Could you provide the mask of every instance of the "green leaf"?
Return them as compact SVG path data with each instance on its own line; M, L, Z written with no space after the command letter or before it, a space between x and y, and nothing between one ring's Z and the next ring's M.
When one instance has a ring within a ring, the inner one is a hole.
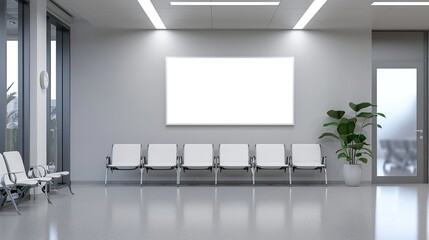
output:
M357 105L351 102L349 104L350 108L356 112L359 111L357 109Z
M337 110L339 111L331 110L327 112L327 115L335 119L340 119L344 116L345 112L346 111Z
M358 143L350 145L349 146L349 147L355 150L359 150L363 148L364 144L365 143Z
M340 124L337 122L331 122L323 124L323 127L332 126L337 126Z
M376 113L376 115L386 118L386 116L382 113Z
M342 149L338 149L336 152L336 154L341 151L344 150L343 147Z
M368 102L363 102L356 105L357 112L368 107L373 106L377 106L375 105L374 105Z
M358 143L362 143L366 140L366 136L362 134L358 134L360 135L356 135L356 137L354 139L355 142Z
M362 153L358 153L357 152L356 157L361 157L362 155Z
M369 156L369 157L373 158L373 155L367 152L365 152L361 153Z
M338 136L332 133L323 133L320 137L319 135L319 139L326 137L332 137L338 139L340 139Z
M364 150L370 153L371 154L372 154L372 150L371 150L368 148L364 148L366 147L362 148L362 150Z
M344 135L340 135L341 140L343 140L344 141L346 145L342 147L344 148L342 149L346 149L348 144L349 144L353 141L356 136L354 133L349 133L351 134Z
M366 158L362 158L364 157L358 159L358 160L364 163L367 163L368 161L368 159Z
M347 135L354 132L356 126L354 122L352 121L347 122L349 123L340 123L337 128L337 132L341 135Z
M378 129L379 127L381 130L382 126L381 125L372 123L369 123L365 124L361 127L364 128L371 125L376 125Z
M378 116L369 112L362 112L360 113L355 117L367 118L365 119L368 119L376 116Z
M338 159L344 158L348 158L348 157L345 153L341 153L338 155Z

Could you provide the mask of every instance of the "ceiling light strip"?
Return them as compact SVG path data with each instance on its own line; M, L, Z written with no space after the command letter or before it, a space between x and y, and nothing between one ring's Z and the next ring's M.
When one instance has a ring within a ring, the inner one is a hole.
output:
M281 3L279 2L170 2L171 5L176 6L277 6Z
M294 27L293 29L296 30L300 30L305 28L305 27L310 21L317 13L323 6L327 1L328 0L314 0L313 2L301 18L298 22Z
M150 0L138 0L139 3L156 29L166 29L165 25L164 24Z
M429 6L429 2L374 2L370 5L375 6Z

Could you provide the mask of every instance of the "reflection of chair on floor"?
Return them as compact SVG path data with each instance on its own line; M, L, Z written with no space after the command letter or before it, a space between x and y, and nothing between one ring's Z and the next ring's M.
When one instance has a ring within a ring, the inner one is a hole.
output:
M414 173L416 169L417 152L416 145L416 140L387 140L383 139L385 140L380 140L380 147L385 150L385 160L383 166L384 172L389 173L392 167L404 171L409 171L409 168L412 168L412 172ZM391 167L388 171L388 164Z

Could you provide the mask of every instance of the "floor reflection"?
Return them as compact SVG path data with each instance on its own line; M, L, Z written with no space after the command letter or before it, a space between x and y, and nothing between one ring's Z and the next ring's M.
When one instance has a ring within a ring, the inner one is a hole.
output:
M419 208L417 196L417 190L414 188L394 187L384 186L382 187L377 187L376 206L376 239L405 239L409 240L418 239L418 214Z
M32 236L38 236L42 239L219 239L249 240L258 239L345 239L349 240L360 239L393 240L397 239L416 240L427 239L428 219L428 199L429 189L427 185L382 186L370 185L352 188L341 185L331 185L327 187L319 185L275 186L232 186L224 187L202 186L183 186L179 188L170 186L134 186L114 185L106 187L98 185L77 184L75 197L60 193L52 196L53 204L48 206L45 199L41 198L20 204L21 216L16 216L13 209L6 208L0 214L0 225L1 239L32 239ZM28 228L18 226L33 226Z

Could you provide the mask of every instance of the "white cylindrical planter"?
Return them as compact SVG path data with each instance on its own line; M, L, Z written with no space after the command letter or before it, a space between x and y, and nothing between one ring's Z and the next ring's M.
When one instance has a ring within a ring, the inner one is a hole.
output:
M346 185L350 187L355 187L360 185L361 184L362 174L362 169L360 164L355 165L349 164L344 164L343 170L344 180Z

